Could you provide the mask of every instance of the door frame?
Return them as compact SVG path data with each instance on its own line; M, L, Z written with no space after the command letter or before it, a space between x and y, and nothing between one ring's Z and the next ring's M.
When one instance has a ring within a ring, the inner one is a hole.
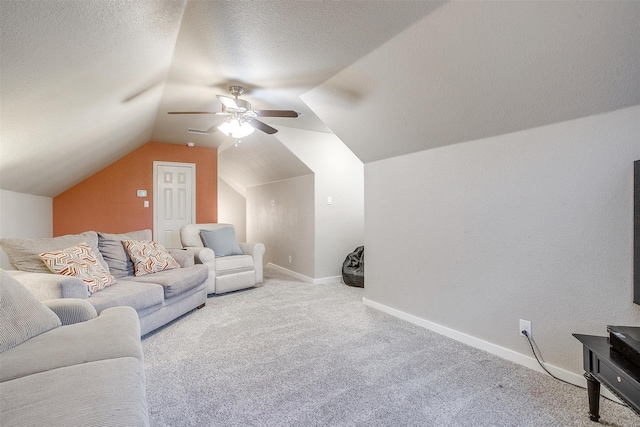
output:
M192 213L191 223L196 223L196 163L190 163L172 162L164 161L153 161L153 238L155 239L157 235L158 217L158 169L162 166L186 167L191 169L192 177L192 202L191 215Z

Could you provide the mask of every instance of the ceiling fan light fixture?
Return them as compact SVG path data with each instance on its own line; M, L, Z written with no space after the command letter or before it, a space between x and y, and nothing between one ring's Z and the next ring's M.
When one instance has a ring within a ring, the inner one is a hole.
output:
M221 95L216 95L222 104L222 112L198 111L178 112L172 111L167 114L206 114L224 116L228 117L225 122L216 127L227 136L231 136L237 139L245 137L253 133L255 129L270 135L277 133L278 130L259 120L258 117L282 117L295 118L299 116L298 112L291 110L252 110L250 102L237 98L246 90L240 86L230 86L229 89L234 98ZM208 135L219 122L215 122L210 128L205 131L189 128L186 132Z
M246 122L242 122L237 119L231 119L222 123L218 128L222 133L228 136L239 139L247 136L254 132L255 128Z

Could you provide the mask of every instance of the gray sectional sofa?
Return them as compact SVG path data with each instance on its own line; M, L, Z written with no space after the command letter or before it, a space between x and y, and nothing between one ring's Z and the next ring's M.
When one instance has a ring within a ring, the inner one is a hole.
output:
M0 270L0 426L62 426L87 427L94 426L133 427L149 425L141 336L205 304L207 297L208 266L194 263L194 253L179 249L168 250L181 267L135 276L133 263L123 245L123 240L151 241L151 230L143 230L124 234L112 234L92 232L42 239L0 239L0 243L16 270ZM82 246L95 265L101 264L104 272L115 277L115 282L90 293L88 284L79 277L52 273L39 255L44 252L68 254L68 248Z
M140 324L140 333L144 335L194 309L205 305L207 297L207 290L206 286L209 270L207 266L194 263L193 253L179 249L167 249L182 267L141 276L135 276L133 264L122 243L123 240L152 240L151 229L122 234L113 234L91 231L75 235L67 235L53 238L31 239L0 239L0 244L8 256L11 263L16 269L7 273L24 285L41 301L62 298L72 298L85 299L100 313L108 308L120 306L128 306L134 308L138 315ZM42 252L60 250L79 243L85 243L92 248L98 260L116 280L115 284L89 295L87 285L76 277L52 274L39 256Z
M95 426L132 427L149 425L139 320L136 311L130 307L116 307L104 309L99 315L86 299L67 298L41 302L4 270L0 270L0 413L0 426L5 427L23 426L74 427Z

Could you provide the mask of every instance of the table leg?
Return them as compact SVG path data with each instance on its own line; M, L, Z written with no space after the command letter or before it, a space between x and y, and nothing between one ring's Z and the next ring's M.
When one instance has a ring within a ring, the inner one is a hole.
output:
M591 421L598 422L599 418L600 387L600 383L592 374L588 372L583 375L587 380L587 388L589 404L589 416Z

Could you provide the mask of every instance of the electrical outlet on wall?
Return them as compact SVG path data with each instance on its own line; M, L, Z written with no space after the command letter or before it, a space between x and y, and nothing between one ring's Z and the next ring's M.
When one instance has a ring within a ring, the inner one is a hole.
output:
M528 335L529 338L532 338L532 325L531 321L520 319L519 322L519 332L520 336L525 336L522 332L522 331L526 331Z

